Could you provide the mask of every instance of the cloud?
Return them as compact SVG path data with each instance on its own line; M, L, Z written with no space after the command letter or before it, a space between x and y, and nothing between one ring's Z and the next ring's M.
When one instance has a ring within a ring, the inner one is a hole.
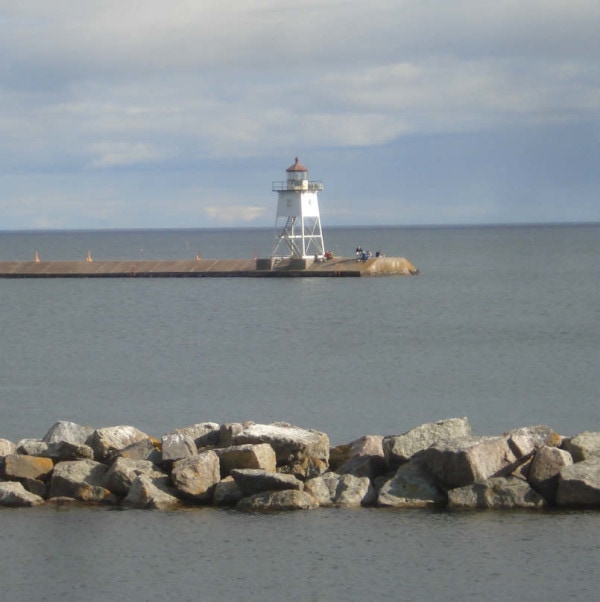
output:
M202 208L204 213L210 220L222 225L243 222L253 222L267 213L266 207L239 205L221 205L217 206L210 206Z
M103 168L127 165L143 164L156 162L167 156L167 153L156 148L152 145L143 143L119 142L100 142L90 145L89 150L95 157L88 165L93 168Z
M372 0L368 5L347 0L301 0L286 4L278 0L252 0L234 5L216 1L97 0L75 3L69 0L23 0L18 2L0 1L0 174L61 173L90 178L93 172L111 174L151 169L171 181L173 189L161 191L162 198L193 202L188 190L205 184L189 180L202 171L233 169L233 177L221 180L221 190L210 184L217 197L235 208L228 217L225 208L211 200L212 211L198 210L208 221L246 220L239 207L249 190L234 174L241 161L265 170L279 157L310 153L323 160L329 153L372 153L382 148L402 148L402 141L524 128L532 131L563 124L591 128L597 121L600 93L598 84L600 47L596 29L600 8L594 0L500 0L492 3L464 0L444 4L415 0ZM121 195L134 195L137 187L127 185ZM27 189L14 190L17 198L30 196ZM381 204L389 203L387 194L380 191ZM94 182L87 180L88 191L93 191Z

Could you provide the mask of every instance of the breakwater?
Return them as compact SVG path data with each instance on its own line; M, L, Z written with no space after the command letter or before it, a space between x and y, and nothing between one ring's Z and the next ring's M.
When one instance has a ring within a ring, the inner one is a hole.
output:
M404 257L375 257L362 261L343 257L320 261L301 259L206 259L184 260L153 260L137 261L123 260L113 261L97 260L79 261L8 261L0 262L0 278L158 278L209 277L258 277L262 278L283 277L355 277L389 275L416 275L419 271Z
M466 508L600 508L600 432L585 432L566 438L544 425L518 428L497 436L473 436L468 418L454 418L428 423L398 435L366 435L347 444L331 447L327 434L281 422L269 424L204 422L177 429L156 438L132 426L94 428L65 421L56 422L41 439L26 439L16 442L0 439L0 506L29 506L73 504L107 504L124 508L172 509L190 504L235 507L240 510L273 511L327 507Z

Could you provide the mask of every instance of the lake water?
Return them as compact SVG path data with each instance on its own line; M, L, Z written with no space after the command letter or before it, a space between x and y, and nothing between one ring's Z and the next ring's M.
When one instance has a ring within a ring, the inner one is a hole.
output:
M468 415L475 434L495 434L520 426L546 423L565 436L600 428L600 227L593 225L440 228L334 228L325 231L325 244L337 255L351 255L356 246L409 258L422 271L420 276L364 279L253 279L1 280L0 438L41 437L56 420L69 420L97 427L129 423L155 436L200 421L281 420L327 432L334 446L367 434L398 434L427 421ZM5 599L140 600L340 600L593 599L597 593L600 550L598 512L470 513L324 510L262 517L206 508L172 513L99 510L0 510L0 581ZM89 250L96 259L128 259L269 256L273 232L253 229L108 232L0 232L0 259L83 259Z

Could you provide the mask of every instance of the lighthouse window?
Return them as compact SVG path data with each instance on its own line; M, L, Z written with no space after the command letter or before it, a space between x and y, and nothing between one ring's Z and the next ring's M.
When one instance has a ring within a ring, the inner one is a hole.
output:
M292 207L292 201L293 200L289 199L287 201L287 207L290 208Z

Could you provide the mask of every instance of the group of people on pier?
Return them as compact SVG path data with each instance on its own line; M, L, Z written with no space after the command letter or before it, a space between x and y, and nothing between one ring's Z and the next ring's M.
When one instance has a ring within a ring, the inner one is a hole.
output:
M370 250L363 250L361 246L356 247L356 253L357 261L366 261L366 260L371 258L372 254ZM379 251L378 250L375 254L376 258L385 256Z

